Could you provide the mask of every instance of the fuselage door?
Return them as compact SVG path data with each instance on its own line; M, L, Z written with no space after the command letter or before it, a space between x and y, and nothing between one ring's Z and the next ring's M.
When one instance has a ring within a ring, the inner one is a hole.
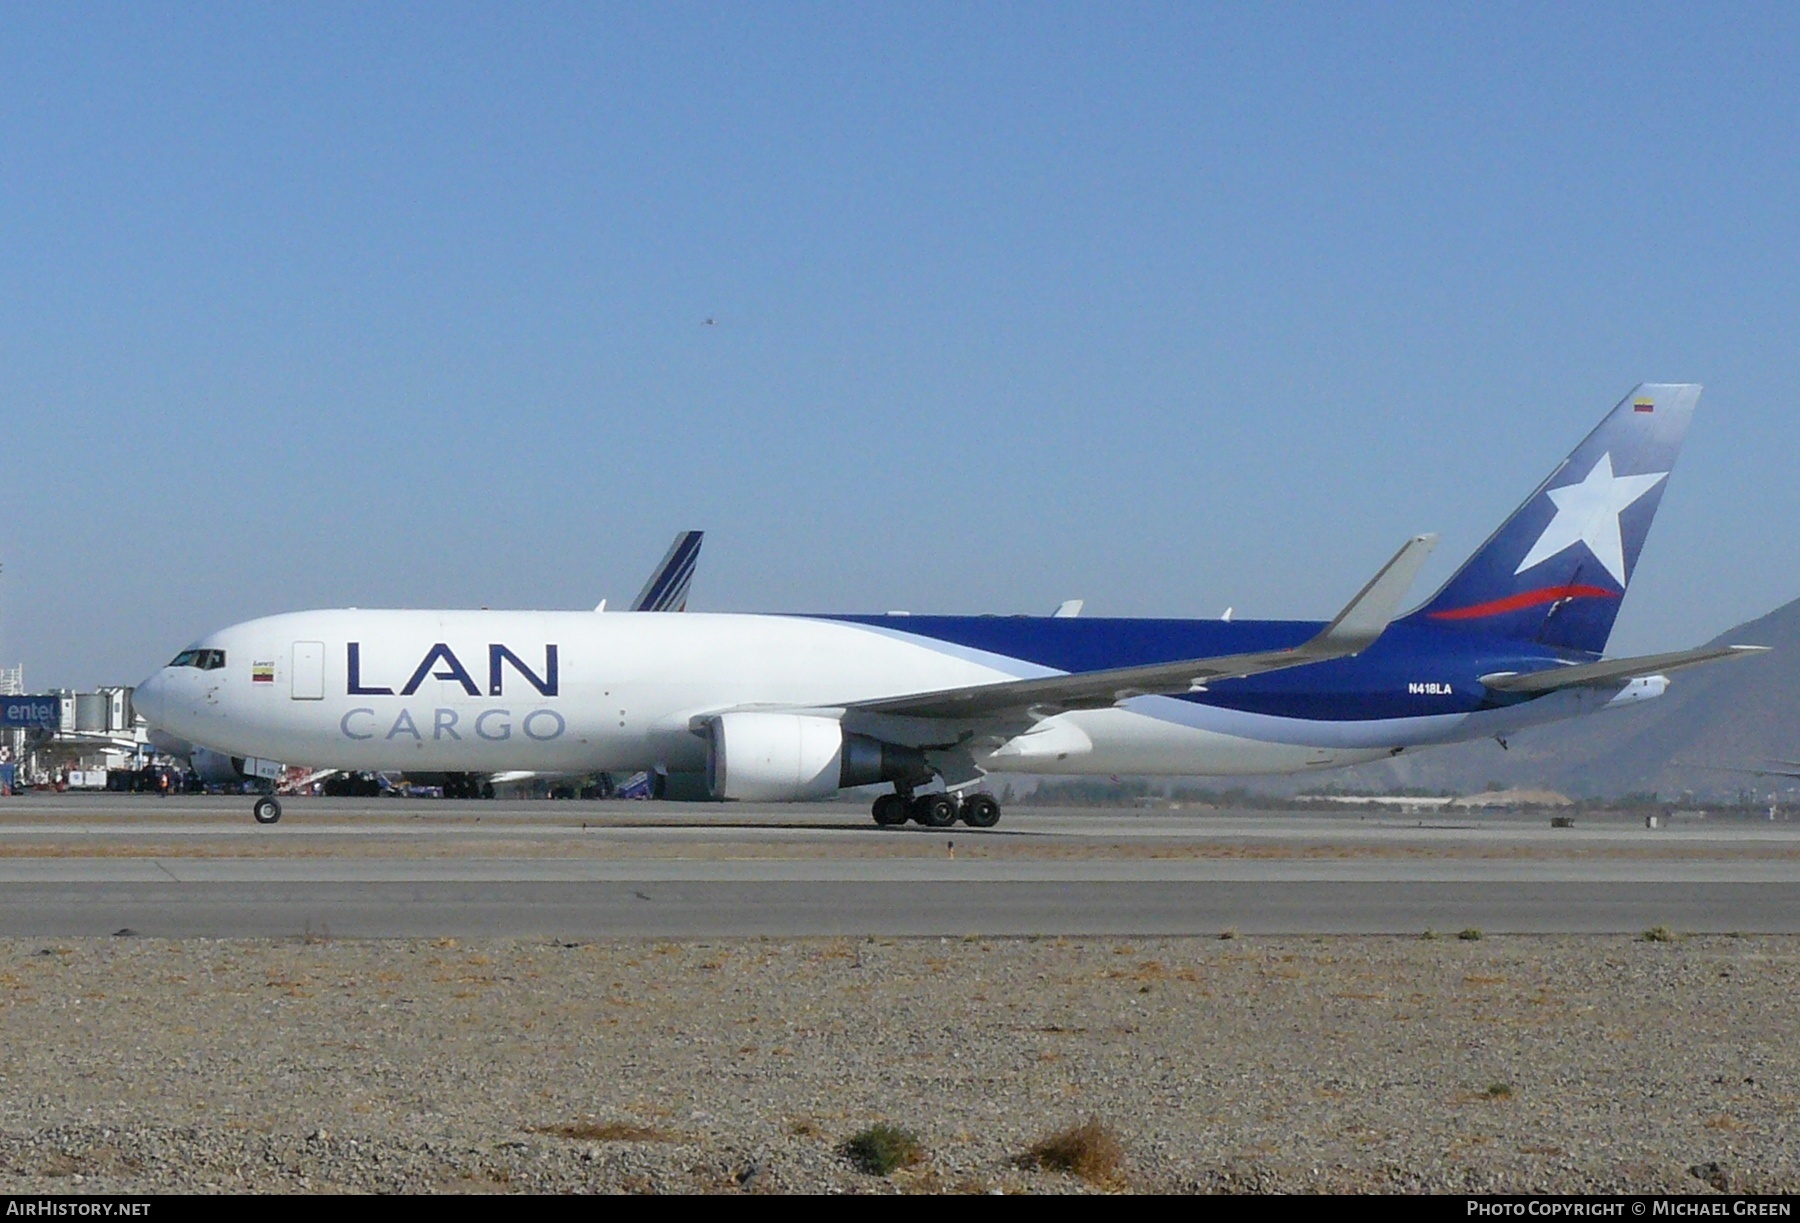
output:
M292 698L296 700L322 700L324 695L324 644L320 642L294 642L292 656Z

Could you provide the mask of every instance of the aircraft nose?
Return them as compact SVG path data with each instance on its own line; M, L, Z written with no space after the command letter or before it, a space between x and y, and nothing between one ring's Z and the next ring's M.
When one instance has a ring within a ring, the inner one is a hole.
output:
M146 721L153 726L161 726L166 700L166 682L163 671L158 671L142 681L132 692L131 703L135 711L143 715Z

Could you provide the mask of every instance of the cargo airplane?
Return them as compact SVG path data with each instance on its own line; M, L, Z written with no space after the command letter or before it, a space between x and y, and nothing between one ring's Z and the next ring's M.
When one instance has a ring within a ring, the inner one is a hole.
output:
M1332 768L1617 707L1661 695L1675 669L1755 651L1734 645L1614 660L1602 654L1700 393L1698 385L1643 384L1626 397L1428 601L1404 616L1395 615L1436 537L1413 537L1330 622L867 614L648 614L539 611L315 610L253 620L204 636L136 690L135 705L162 730L240 756L317 762L343 769L417 772L702 772L714 798L762 801L814 800L853 786L890 785L872 804L876 823L993 826L1001 808L979 785L991 774L1243 775ZM254 812L265 823L279 818L280 805L265 796Z

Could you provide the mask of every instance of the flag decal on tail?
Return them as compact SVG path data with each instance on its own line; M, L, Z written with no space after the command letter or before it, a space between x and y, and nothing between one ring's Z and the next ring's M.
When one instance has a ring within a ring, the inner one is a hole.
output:
M1634 411L1638 413L1652 413L1655 409L1654 401L1649 399L1637 399L1634 404Z

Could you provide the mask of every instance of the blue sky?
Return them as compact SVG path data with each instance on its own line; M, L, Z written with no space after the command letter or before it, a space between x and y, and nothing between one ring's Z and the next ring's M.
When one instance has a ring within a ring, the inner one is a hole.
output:
M36 687L136 681L200 632L261 613L330 605L583 607L630 598L677 528L709 531L692 604L701 610L1043 611L1082 596L1091 614L1327 616L1413 531L1443 533L1423 595L1639 380L1699 380L1709 387L1614 635L1615 652L1683 647L1800 595L1800 482L1794 478L1800 364L1800 10L1792 6L970 6L148 6L0 8L0 423L7 453L0 654Z

